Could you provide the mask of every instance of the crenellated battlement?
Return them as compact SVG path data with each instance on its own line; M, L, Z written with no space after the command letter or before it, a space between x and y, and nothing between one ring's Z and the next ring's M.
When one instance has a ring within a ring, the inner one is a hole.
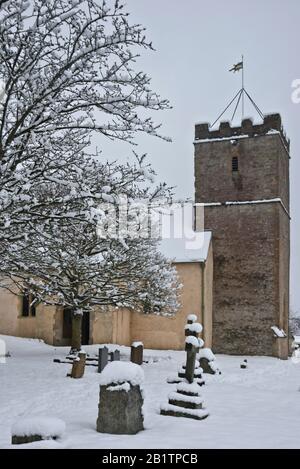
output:
M210 130L210 123L196 124L195 129L195 140L201 140L225 138L246 135L250 137L265 135L273 131L279 131L288 150L290 149L290 141L287 137L283 128L280 114L274 114L266 115L262 124L254 125L252 119L247 118L243 120L241 126L232 128L230 122L221 122L218 130Z

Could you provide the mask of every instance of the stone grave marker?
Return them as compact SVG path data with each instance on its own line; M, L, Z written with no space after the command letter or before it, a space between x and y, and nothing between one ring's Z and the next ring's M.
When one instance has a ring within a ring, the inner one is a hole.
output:
M101 373L104 369L108 363L108 348L105 346L101 348L99 348L98 353L98 373Z
M116 351L110 352L109 356L110 355L111 362L112 361L119 361L120 359L120 351L118 350L114 350Z
M81 350L78 355L73 361L73 363L71 373L71 374L66 375L75 379L79 379L83 377L85 369L86 359L86 352L82 352Z
M163 404L160 411L161 415L169 416L190 418L198 420L202 420L208 417L209 414L207 410L203 408L203 398L202 400L199 390L199 386L194 381L194 375L197 351L199 350L199 339L194 336L188 336L186 339L186 350L187 354L186 371L186 379L177 385L176 392L172 392L168 397L169 401L168 404Z
M133 342L131 346L131 359L130 357L131 362L136 363L134 364L142 365L143 363L143 351L144 347L142 342Z
M142 408L143 404L143 398L142 389L144 378L144 373L141 367L133 363L117 361L113 361L106 366L102 373L100 381L100 398L97 425L97 431L101 433L120 434L135 434L144 429Z
M246 359L240 364L240 368L243 369L247 369L248 367L248 360Z
M178 370L178 376L172 376L167 379L167 383L173 384L179 383L185 380L188 372L189 376L189 382L191 382L190 369L190 365L187 371L187 364L191 364L191 360L194 360L194 375L193 377L200 386L204 385L205 382L202 376L203 371L197 358L197 354L200 348L203 347L204 343L202 339L198 337L202 330L202 325L196 322L198 317L195 315L189 315L187 318L187 324L185 327L185 337L194 337L196 340L193 342L197 345L196 349L191 349L186 343L186 349L187 355L192 358Z
M215 375L216 374L221 374L221 372L218 367L215 356L211 350L212 349L206 348L204 348L199 351L198 357L200 362L200 366L203 370L203 373Z
M197 338L193 336L189 336L186 340L186 349L187 355L185 373L186 380L190 383L193 383L194 379L195 366L196 362L196 356L199 349L199 343Z

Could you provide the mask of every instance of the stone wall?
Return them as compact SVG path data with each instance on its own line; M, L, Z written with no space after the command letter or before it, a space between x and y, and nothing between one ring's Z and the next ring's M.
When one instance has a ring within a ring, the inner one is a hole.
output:
M15 295L4 289L0 289L0 333L7 335L17 335L18 325L18 321L21 309L20 298L16 295Z
M288 285L285 278L287 274L280 261L279 249L282 249L281 254L285 258L285 249L283 239L279 244L280 224L287 216L279 202L260 204L205 207L205 226L213 230L214 261L213 312L213 350L217 353L224 353L248 355L274 355L274 338L270 328L274 325L282 325L287 332L287 320L282 320L281 304L280 297L288 298Z
M232 140L214 141L195 144L195 192L196 202L203 203L234 201L245 201L281 198L285 206L289 208L289 179L288 175L289 157L278 133L273 135L259 136L251 138L244 138L236 141ZM232 172L232 157L238 157L239 171L235 173Z

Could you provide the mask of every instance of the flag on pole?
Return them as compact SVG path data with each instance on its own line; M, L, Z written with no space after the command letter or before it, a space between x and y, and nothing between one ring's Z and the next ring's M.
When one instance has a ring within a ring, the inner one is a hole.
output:
M238 63L232 66L234 67L228 71L233 72L235 73L243 69L243 61L242 61Z

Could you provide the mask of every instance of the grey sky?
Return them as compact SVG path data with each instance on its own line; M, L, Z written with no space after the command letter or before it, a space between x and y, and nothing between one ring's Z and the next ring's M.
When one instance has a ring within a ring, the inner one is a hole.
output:
M249 2L242 0L216 0L209 2L202 0L127 0L128 10L131 14L131 20L143 24L147 29L147 35L156 49L155 53L145 51L137 65L152 77L153 89L172 102L173 110L155 114L156 121L163 123L162 133L173 138L173 143L169 144L161 140L149 137L138 138L140 154L146 151L160 179L177 186L176 193L179 197L193 197L193 148L194 124L199 121L212 122L239 89L241 74L228 73L229 68L240 60L242 53L245 57L245 86L264 113L280 112L288 135L291 139L291 162L292 272L291 282L292 308L300 312L300 290L297 281L300 276L299 258L300 242L298 235L300 222L298 207L300 191L298 186L300 139L298 128L300 113L300 106L291 102L291 82L300 77L299 45L300 41L300 0L253 0ZM128 145L117 144L105 147L111 156L129 155L131 150ZM246 114L255 118L255 111L248 106Z

